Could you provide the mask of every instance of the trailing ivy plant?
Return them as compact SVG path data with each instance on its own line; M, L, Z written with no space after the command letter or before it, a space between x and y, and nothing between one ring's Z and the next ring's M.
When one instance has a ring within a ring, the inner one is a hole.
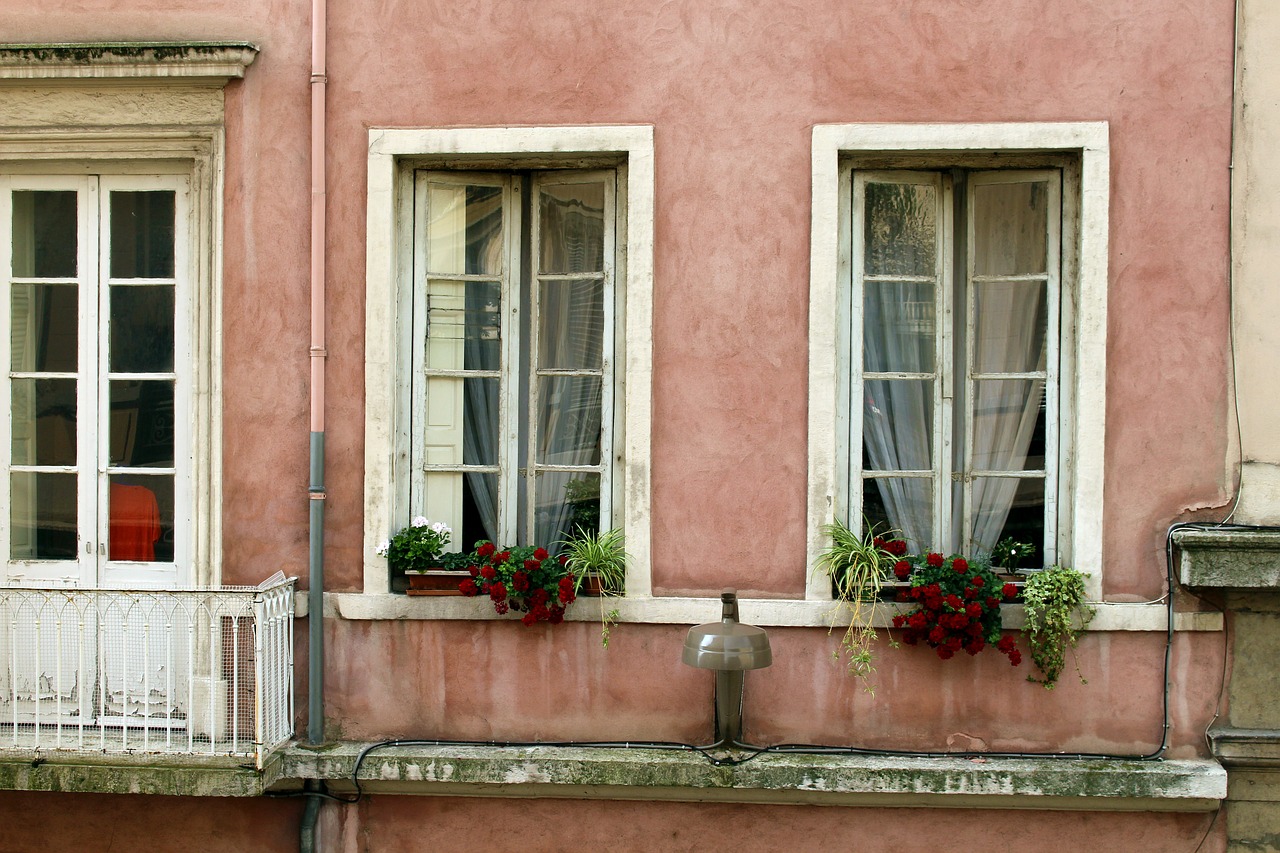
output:
M1079 638L1097 611L1086 603L1085 574L1069 567L1054 566L1029 575L1024 588L1025 622L1024 632L1033 662L1044 678L1028 675L1028 680L1041 684L1047 689L1054 689L1064 667L1067 650L1071 648L1077 676L1084 685L1087 681L1080 672L1074 651Z
M863 679L866 691L874 695L874 685L866 681L875 671L871 647L879 637L873 624L882 582L887 579L896 559L906 551L906 543L896 539L877 536L873 526L869 526L865 534L855 531L838 519L823 528L823 532L831 538L831 544L819 555L816 568L831 577L838 608L848 612L849 625L841 641L841 648L832 653L835 659L845 657L848 670L854 677Z

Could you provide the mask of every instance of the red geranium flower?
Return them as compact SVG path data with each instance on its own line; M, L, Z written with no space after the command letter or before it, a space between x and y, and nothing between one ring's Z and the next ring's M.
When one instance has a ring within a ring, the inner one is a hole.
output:
M467 579L463 581L459 584L459 588L462 594L466 596L476 596L479 592L478 587L474 580Z
M496 578L496 570L491 565L485 565L480 570L480 575L485 579L491 581Z
M496 566L502 564L510 559L510 551L504 551L493 555L491 559L492 564Z
M496 546L489 541L478 546L476 550L477 555L482 558L486 558L494 554L496 550Z
M912 568L910 563L904 560L900 560L894 564L894 575L900 580L905 580L909 577Z
M544 548L538 547L533 554L533 559L540 562L548 558L549 554Z
M489 594L492 600L497 601L501 601L507 597L507 590L505 585L500 582L491 584L489 591Z
M953 569L958 573L963 573L967 572L968 564L966 560L961 557L956 557L953 562Z
M527 574L522 571L517 571L513 576L512 581L512 585L515 590L521 592L527 591L529 587L529 579Z
M1017 594L1017 587L1012 583L1005 583L1002 588L1002 594L1007 599L1013 599Z
M944 559L942 555L930 552L927 556L927 564L932 567L939 567L943 565Z
M980 575L976 575L971 578L971 583L974 587L981 588L985 583L984 579Z
M887 548L888 552L892 555L898 557L904 556L907 551L907 542L900 540L894 540L888 543Z
M521 619L522 623L526 626L532 626L537 620L533 612L529 612L524 615Z

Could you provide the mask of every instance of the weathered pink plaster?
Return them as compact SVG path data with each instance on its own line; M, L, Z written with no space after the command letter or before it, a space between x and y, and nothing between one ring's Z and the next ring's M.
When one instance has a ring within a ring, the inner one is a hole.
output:
M655 4L573 0L424 2L331 0L329 15L328 589L354 591L362 584L365 159L369 126L652 124L656 141L652 524L654 593L712 593L731 585L752 596L799 597L804 589L810 173L810 136L814 123L1108 120L1112 144L1104 570L1107 595L1147 600L1163 593L1163 534L1170 522L1228 502L1227 235L1233 4L1162 0L969 0L959 3L679 0ZM0 8L6 41L237 38L262 47L245 80L228 85L223 260L224 580L253 583L277 569L305 577L307 562L309 4L300 0L59 0ZM621 625L607 654L589 623L528 630L515 623L330 621L326 701L331 734L344 737L615 738L707 739L712 724L709 676L678 664L684 626ZM1163 634L1091 634L1079 648L1084 687L1066 673L1058 690L1046 693L993 655L941 663L924 650L880 650L874 700L829 659L836 640L821 629L774 629L775 666L748 677L747 736L764 742L815 741L915 748L1148 751L1158 742ZM850 817L844 810L776 807L484 802L382 797L365 801L343 827L344 850L416 850L424 840L469 839L455 850L506 847L521 820L572 828L575 847L695 850L728 826L753 849L797 848L798 839L847 838ZM930 838L974 836L973 850L1048 848L1067 836L1088 850L1192 849L1206 829L1208 816L1037 814L1034 823L960 811L929 815ZM286 806L113 800L110 810L64 796L54 830L69 848L89 849L132 816L155 835L148 849L186 849L174 833L196 821L219 839L247 831L233 816ZM1172 737L1179 755L1201 753L1223 666L1220 634L1182 634L1176 639ZM857 832L897 851L929 849L918 813L892 810L860 813ZM0 812L39 807L41 795L0 797ZM0 850L29 850L35 835L6 836ZM557 849L559 836L531 835L529 849ZM23 821L0 818L7 832L32 832ZM253 849L289 849L286 841L254 842Z

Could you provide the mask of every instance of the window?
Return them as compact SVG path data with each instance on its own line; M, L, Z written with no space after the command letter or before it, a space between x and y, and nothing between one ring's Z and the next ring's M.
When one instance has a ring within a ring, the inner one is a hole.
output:
M89 176L0 178L0 265L8 293L0 309L10 357L3 379L10 416L0 422L0 505L7 508L0 527L9 580L78 582L87 585L175 585L180 565L189 562L191 529L179 507L190 493L191 419L177 416L191 407L190 309L189 188L184 177Z
M1057 417L1061 180L1058 170L1012 170L884 171L854 169L852 176L852 285L849 448L861 448L859 465L850 465L848 516L902 532L913 549L985 554L1008 536L1034 545L1026 565L1050 565L1056 558Z
M554 170L503 174L418 170L415 177L415 265L412 324L410 513L448 522L455 532L454 546L465 548L481 538L507 544L555 545L580 528L594 531L612 517L615 283L614 278L616 182L614 170Z
M455 547L468 547L478 538L552 545L577 527L623 528L629 552L628 595L649 595L649 458L654 185L652 128L640 126L373 129L369 130L366 301L364 594L390 592L386 560L376 554L377 544L419 514L451 523ZM470 600L417 599L414 612L452 618L487 618ZM392 612L400 602L369 600L360 612Z
M814 128L810 332L808 555L811 566L824 546L822 526L835 517L860 527L864 520L900 529L915 547L981 554L1008 536L1036 546L1027 564L1068 561L1093 573L1091 594L1100 594L1107 258L1108 141L1105 123L962 125L825 125ZM831 596L821 578L812 577L805 595L814 600Z

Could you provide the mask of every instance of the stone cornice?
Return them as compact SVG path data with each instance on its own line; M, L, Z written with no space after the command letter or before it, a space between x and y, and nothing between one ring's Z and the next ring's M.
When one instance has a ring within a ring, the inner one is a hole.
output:
M172 78L220 83L243 77L246 67L254 61L259 49L251 43L234 41L205 42L121 42L22 44L0 44L0 80L43 80L98 79L133 80L151 78Z

